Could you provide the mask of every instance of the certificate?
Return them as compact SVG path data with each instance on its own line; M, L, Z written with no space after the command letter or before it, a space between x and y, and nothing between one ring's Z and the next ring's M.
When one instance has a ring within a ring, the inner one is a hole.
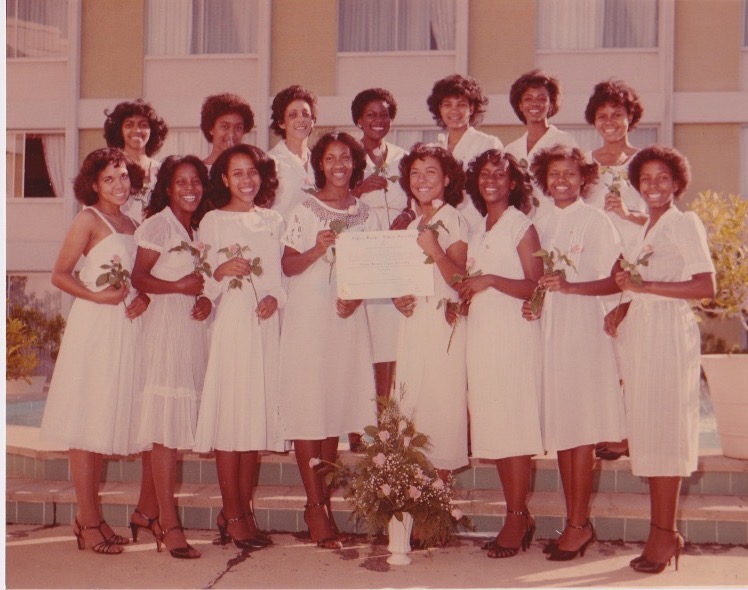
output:
M396 297L409 294L423 296L434 295L433 265L424 263L426 256L416 241L418 230L401 230L396 231L342 232L336 239L337 293L341 299L363 299Z

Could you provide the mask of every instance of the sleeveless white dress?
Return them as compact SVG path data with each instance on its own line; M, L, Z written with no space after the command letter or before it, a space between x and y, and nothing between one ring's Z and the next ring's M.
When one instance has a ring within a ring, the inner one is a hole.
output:
M66 448L75 449L110 455L126 455L134 451L131 433L131 414L134 390L138 387L139 371L139 349L142 323L140 317L130 321L126 318L124 305L100 304L76 298L69 313L63 339L50 386L41 427L41 436L46 442ZM96 286L96 279L107 270L100 268L118 256L124 269L132 270L136 249L134 236L116 232L109 222L93 207L88 207L102 219L112 232L89 251L78 277L91 291L98 292L105 288Z

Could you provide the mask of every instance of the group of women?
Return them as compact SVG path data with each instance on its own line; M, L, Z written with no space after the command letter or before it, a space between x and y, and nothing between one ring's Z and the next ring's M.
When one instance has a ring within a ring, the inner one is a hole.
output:
M211 146L209 157L169 156L160 165L152 159L166 136L167 126L144 101L122 103L106 116L105 135L109 147L89 153L75 182L75 195L85 206L74 221L55 265L52 283L76 297L52 381L41 433L51 441L68 446L78 506L74 529L81 550L88 544L100 553L120 553L128 540L114 533L102 517L97 498L103 455L143 452L140 500L131 518L133 542L145 528L178 559L199 557L179 525L174 497L177 451L215 452L223 506L217 520L221 540L245 548L272 544L253 519L252 500L260 451L294 450L307 496L304 517L313 540L326 549L342 547L324 475L336 458L339 437L349 433L354 449L363 427L376 421L376 396L399 395L401 407L431 439L429 458L444 477L469 463L468 438L473 457L495 461L506 501L506 521L495 539L486 544L489 558L509 558L530 547L536 528L528 509L532 455L556 450L566 503L566 528L543 549L555 561L582 556L596 535L589 519L596 445L603 458L630 452L633 474L649 477L652 527L642 554L630 563L637 572L660 572L684 544L674 525L681 479L697 468L699 337L687 300L713 296L713 270L704 231L695 216L674 207L691 179L687 160L675 150L661 145L637 150L627 136L642 116L636 91L617 79L595 85L584 116L597 129L604 145L590 154L582 153L571 136L548 123L561 104L557 79L535 69L513 83L509 101L527 133L504 148L499 139L476 130L488 101L478 80L454 74L436 82L426 104L444 133L436 144L416 144L407 151L385 140L398 111L394 97L381 87L364 90L352 100L352 120L363 132L360 141L345 133L325 133L310 150L308 142L317 117L315 96L298 85L282 90L273 101L270 127L282 138L269 153L240 142L255 123L246 101L230 93L205 99L200 126ZM345 300L337 297L335 243L340 232L412 229L434 276L434 296L405 295L389 300ZM82 254L86 258L78 277L73 272Z

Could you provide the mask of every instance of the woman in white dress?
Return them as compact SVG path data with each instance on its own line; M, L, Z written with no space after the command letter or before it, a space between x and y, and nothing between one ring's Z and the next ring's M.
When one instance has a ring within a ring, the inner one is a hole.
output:
M543 365L541 417L544 445L547 450L556 451L566 503L567 524L559 539L548 545L549 560L564 561L583 554L594 538L594 529L589 520L590 501L592 489L595 444L603 440L620 441L624 435L624 409L612 341L601 329L605 312L599 296L615 293L616 289L611 273L620 253L620 242L612 223L603 212L584 203L581 198L598 179L598 165L577 148L557 145L540 151L532 161L531 170L536 182L554 202L554 209L536 221L542 247L554 256L554 270L547 269L539 284L547 291L541 314L541 333L543 344ZM530 309L526 302L522 310Z
M605 330L620 340L632 474L649 478L651 519L649 535L642 554L630 562L634 570L645 573L660 573L675 556L675 568L684 543L675 526L681 481L697 469L700 377L700 336L697 321L688 301L715 297L714 269L703 225L694 212L683 213L676 208L674 200L682 195L690 180L690 169L686 158L671 147L653 146L637 152L629 166L629 178L648 205L649 221L640 233L638 243L623 255L632 264L643 255L649 255L647 266L636 265L641 281L635 281L630 270L616 272L615 281L632 299L606 315Z
M112 112L105 111L104 136L108 147L119 148L145 171L145 178L143 186L138 193L131 196L121 210L139 224L144 220L144 208L148 205L155 184L160 162L152 157L159 152L168 134L168 127L162 118L158 116L152 106L141 99L119 103Z
M454 74L436 82L426 102L435 122L447 132L438 136L438 143L460 162L465 171L471 159L489 149L503 149L503 145L498 138L479 131L474 127L482 121L488 103L488 99L479 81L471 77ZM468 223L471 231L476 230L482 225L483 220L470 199L464 199L456 206Z
M468 247L469 273L477 275L462 281L458 286L461 299L469 303L466 351L472 456L495 461L505 498L507 511L505 524L494 541L487 543L488 558L511 557L528 548L535 532L535 523L527 508L531 476L531 456L543 452L540 422L541 349L540 324L522 319L522 302L531 296L543 271L542 259L532 255L540 248L538 233L523 211L528 209L532 188L530 181L513 156L491 149L473 160L467 172L466 189L478 211L485 215L483 231L472 236Z
M506 151L517 159L521 166L529 170L529 165L535 155L542 149L546 149L558 144L577 148L577 141L568 133L560 130L547 120L559 112L561 101L561 88L559 80L555 77L536 69L522 75L511 86L509 97L510 103L519 120L526 125L527 131L519 138L506 145ZM533 209L530 213L530 218L542 215L553 210L553 202L534 181Z
M317 119L316 98L309 90L297 85L293 85L281 91L274 97L271 108L271 129L283 139L267 152L276 162L276 169L279 185L272 208L280 213L287 225L294 209L308 194L314 191L314 180L316 172L310 166L311 154L308 143Z
M285 246L282 263L284 273L290 277L280 345L280 388L281 412L289 440L293 438L296 457L307 496L304 517L312 539L321 547L335 549L341 546L331 509L329 491L324 481L325 468L320 461L335 463L339 436L359 431L376 420L374 382L369 331L361 300L338 299L334 248L337 234L341 232L378 230L379 226L372 209L352 196L351 189L361 181L365 167L365 151L354 138L344 133L328 133L321 138L312 150L311 161L319 191L303 200L292 212L283 241Z
M623 251L629 250L637 239L642 225L647 221L646 206L642 198L629 181L627 172L630 159L638 150L629 143L628 132L635 128L644 111L636 91L623 81L612 79L596 84L585 110L585 120L596 128L604 144L592 152L592 157L599 165L600 179L585 198L585 202L606 212L620 236ZM605 460L614 460L629 454L627 440L620 443L603 441L596 446L596 456ZM618 303L618 295L613 295L603 299L607 312Z
M223 504L217 523L223 544L231 540L240 548L269 546L270 541L258 531L252 508L252 497L257 476L258 451L269 449L283 452L284 446L278 423L278 394L280 326L276 310L285 303L285 293L281 285L281 238L283 234L283 221L278 213L267 208L272 201L278 183L275 173L275 163L257 147L240 144L224 151L211 168L212 204L215 208L206 214L200 225L200 237L209 247L207 259L213 270L213 277L206 279L206 295L218 301L197 424L195 450L202 453L215 450L217 469Z
M397 351L395 390L400 397L400 407L404 413L412 415L418 429L430 437L431 445L427 455L435 467L442 472L442 478L449 477L448 471L464 467L468 463L467 444L467 380L465 356L466 324L454 313L446 314L458 305L458 296L453 285L454 275L465 275L468 234L467 223L455 207L463 197L464 173L461 165L444 148L417 143L400 164L401 184L411 198L417 199L421 213L410 225L410 229L419 229L418 244L423 250L426 262L432 265L434 280L434 296L405 295L394 299L395 306L402 313Z
M134 448L130 435L132 402L138 377L137 355L141 328L140 315L146 310L149 300L146 296L134 293L123 273L131 270L135 257L134 222L120 210L130 196L139 191L143 183L143 169L129 161L120 149L105 148L94 151L87 156L74 183L75 197L86 206L75 218L62 246L52 273L52 285L76 298L70 312L51 383L41 427L41 438L49 443L69 448L68 455L77 504L77 509L73 531L82 550L88 544L96 553L119 554L128 540L115 534L103 518L99 503L99 491L104 455L128 455ZM73 271L82 255L85 261L77 278ZM115 268L102 273L102 265Z
M200 557L200 553L188 544L178 518L174 495L176 480L176 463L178 449L191 450L195 443L194 436L200 392L202 388L207 356L207 320L211 312L211 301L202 295L205 274L210 274L205 262L205 245L197 239L196 229L204 211L203 194L208 180L206 166L195 156L169 156L162 164L150 204L146 210L147 219L136 233L138 249L132 276L134 286L151 295L152 300L143 328L144 386L136 399L137 445L143 452L140 496L130 524L135 542L140 528L147 528L156 538L158 551L164 543L173 557L187 559Z
M223 151L240 143L245 135L251 132L254 127L254 114L248 102L238 95L230 93L215 94L205 98L201 108L201 117L200 128L206 140L211 146L211 152L203 161L209 170Z
M417 214L408 206L408 197L399 183L399 163L407 152L401 148L384 140L390 131L391 122L397 115L397 105L391 93L383 88L369 88L356 95L351 106L352 120L363 131L362 144L366 153L366 168L363 179L352 191L354 195L369 206L378 218L380 227L394 230L405 229ZM390 397L394 382L395 360L399 315L390 299L368 299L366 303L366 311L371 335L377 397ZM351 448L355 450L360 443L360 434L350 434Z

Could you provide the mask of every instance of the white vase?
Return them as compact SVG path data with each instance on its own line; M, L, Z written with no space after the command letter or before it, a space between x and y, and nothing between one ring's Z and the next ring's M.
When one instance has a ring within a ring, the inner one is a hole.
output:
M715 416L723 454L728 457L740 459L748 459L748 355L742 354L725 355L711 354L701 356L701 363L706 375Z
M413 519L409 512L402 512L403 520L399 521L393 514L388 524L388 533L389 539L388 550L391 554L386 562L392 565L407 565L411 563L411 559L406 555L411 551L410 540L413 524Z

